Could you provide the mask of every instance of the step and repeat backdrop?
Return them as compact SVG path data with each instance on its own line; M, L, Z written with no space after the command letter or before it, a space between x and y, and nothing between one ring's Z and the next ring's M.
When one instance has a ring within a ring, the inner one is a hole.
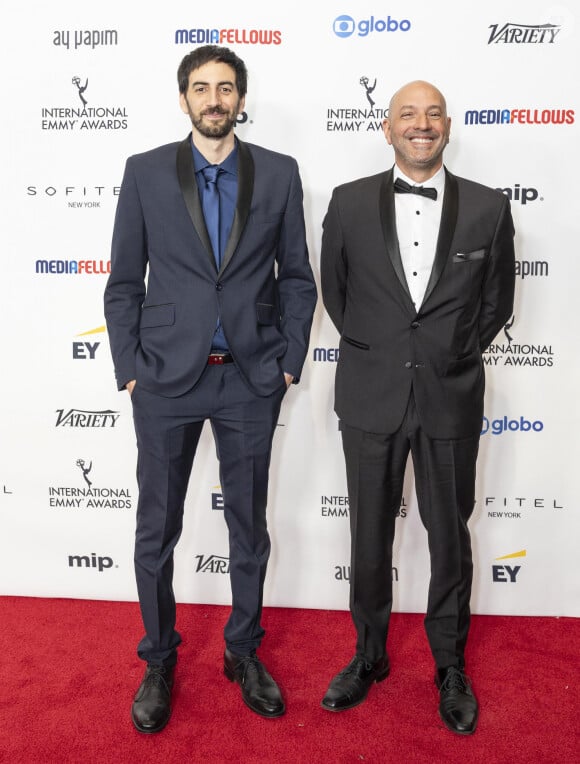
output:
M136 450L129 395L116 391L102 307L114 214L126 156L185 137L190 125L178 106L176 71L182 56L202 43L231 46L245 61L250 73L246 108L236 128L239 138L296 156L301 170L311 262L318 282L321 225L334 185L391 167L394 157L380 129L391 94L410 79L428 79L446 95L453 133L444 160L452 172L502 190L511 200L516 229L517 289L513 316L486 353L487 390L472 529L476 570L472 609L478 613L580 616L580 587L577 557L580 530L578 364L579 205L575 182L579 175L579 25L576 5L517 0L480 3L354 0L283 5L259 2L194 4L169 0L153 8L103 0L95 4L6 0L2 7L4 89L1 150L2 269L1 332L0 594L136 600L132 558L137 489L135 479ZM339 338L319 302L302 381L287 393L274 443L268 511L273 548L265 594L265 605L339 609L348 608L349 510L342 452L332 396ZM215 448L206 424L190 482L183 535L174 560L178 601L229 604L228 548ZM393 575L396 610L421 612L425 609L429 567L425 532L419 520L411 468L398 518Z

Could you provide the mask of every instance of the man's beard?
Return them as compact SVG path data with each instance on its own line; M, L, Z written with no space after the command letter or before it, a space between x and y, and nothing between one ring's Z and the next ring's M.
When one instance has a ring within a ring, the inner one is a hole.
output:
M190 111L191 120L193 125L199 133L205 137L212 139L220 139L225 137L231 132L235 125L237 120L237 115L232 116L226 111L218 108L211 110L207 110L201 114L198 119L194 118ZM209 123L211 124L204 123L203 118L206 113L224 115L227 119L223 122L218 124Z

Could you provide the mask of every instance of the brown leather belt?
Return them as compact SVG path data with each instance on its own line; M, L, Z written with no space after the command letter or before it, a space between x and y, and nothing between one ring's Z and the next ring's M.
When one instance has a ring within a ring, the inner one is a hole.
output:
M227 353L225 354L210 354L208 357L207 365L221 365L226 364L233 363L233 358L231 354Z

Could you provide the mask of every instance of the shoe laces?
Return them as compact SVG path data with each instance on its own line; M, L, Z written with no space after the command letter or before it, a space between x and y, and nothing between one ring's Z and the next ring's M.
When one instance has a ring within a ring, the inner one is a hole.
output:
M448 692L452 690L456 690L462 693L469 692L470 690L470 681L463 672L458 669L453 668L447 672L446 676L440 687L440 691Z
M241 667L242 679L244 681L246 676L250 671L259 672L259 660L256 654L254 653L249 655L243 656L238 659L236 666L236 668Z
M167 670L165 666L161 665L153 665L149 664L147 668L147 673L145 680L148 684L155 685L168 691L167 674Z
M355 656L347 666L340 672L340 676L345 677L349 675L354 673L358 673L363 666L367 671L372 668L372 664L367 663L364 659L359 656Z

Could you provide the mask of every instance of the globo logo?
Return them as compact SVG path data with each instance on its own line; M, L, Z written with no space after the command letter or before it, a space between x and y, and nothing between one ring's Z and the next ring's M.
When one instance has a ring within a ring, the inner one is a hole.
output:
M491 420L484 416L481 435L486 435L489 431L493 435L500 435L506 432L541 432L544 428L544 423L539 420L530 420L522 416L518 418L511 419L506 416Z

